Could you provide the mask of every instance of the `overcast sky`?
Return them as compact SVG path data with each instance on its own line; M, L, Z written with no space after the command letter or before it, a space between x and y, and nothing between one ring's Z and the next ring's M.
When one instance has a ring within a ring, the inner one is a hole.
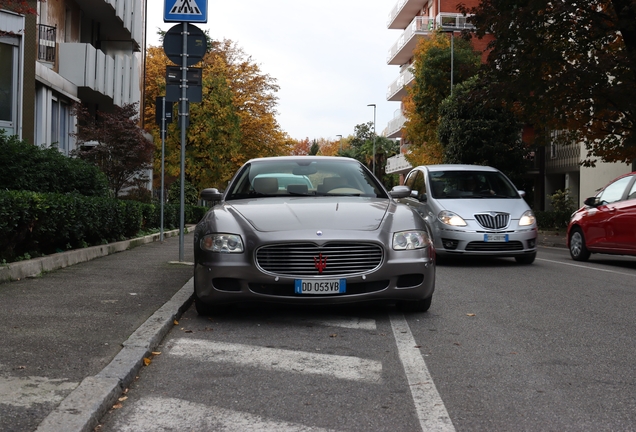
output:
M279 86L278 123L294 139L315 138L337 139L337 135L347 136L353 134L355 125L373 121L373 108L367 104L376 104L376 131L380 135L399 108L399 102L386 102L387 86L399 76L399 67L386 65L387 52L400 36L401 30L389 30L386 26L387 16L397 1L391 0L236 0L230 1L208 0L208 22L194 24L204 30L208 30L213 39L230 39L238 44L264 72L276 79ZM157 29L167 30L176 24L163 22L165 2L171 7L176 0L150 0L148 15L148 45L159 46ZM203 4L205 0L197 0L197 4Z

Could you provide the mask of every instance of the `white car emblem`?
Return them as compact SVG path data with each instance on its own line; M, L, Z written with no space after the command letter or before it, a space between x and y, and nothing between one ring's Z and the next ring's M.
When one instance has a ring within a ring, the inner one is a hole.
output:
M323 232L321 231L317 231L316 234L318 236L322 236Z

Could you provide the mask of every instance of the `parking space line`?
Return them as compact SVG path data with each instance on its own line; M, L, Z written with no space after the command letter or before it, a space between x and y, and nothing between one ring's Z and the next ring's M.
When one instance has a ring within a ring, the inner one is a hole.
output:
M380 382L382 370L382 362L355 357L295 351L238 344L189 339L177 339L169 352L170 355L192 358L202 361L232 363L245 366L278 371L330 376L340 379L373 382Z
M627 276L635 277L636 274L632 273L625 273L613 270L594 267L592 267L585 265L578 264L566 262L547 259L541 258L536 258L536 260L555 263L575 267L604 272L610 273Z
M133 406L131 413L120 419L115 426L117 431L124 432L146 430L152 425L153 430L209 430L231 432L256 431L306 432L322 432L328 430L282 421L276 421L245 412L241 412L219 407L190 402L185 400L172 398L145 397Z
M423 431L450 432L455 431L454 427L443 402L434 384L424 360L411 332L405 317L400 314L391 314L390 319L400 358L403 365L421 427Z

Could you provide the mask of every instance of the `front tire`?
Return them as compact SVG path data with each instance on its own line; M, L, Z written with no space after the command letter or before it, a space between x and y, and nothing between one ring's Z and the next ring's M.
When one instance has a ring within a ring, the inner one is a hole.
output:
M414 300L402 301L398 303L398 307L404 312L410 312L423 313L428 311L431 305L432 301L432 295L427 298L418 300Z
M536 256L536 252L533 253L519 256L515 257L516 262L520 264L527 265L532 264L535 260Z
M587 248L585 242L584 234L580 228L576 227L577 228L573 228L569 241L569 246L570 254L573 260L578 261L587 261L591 254Z

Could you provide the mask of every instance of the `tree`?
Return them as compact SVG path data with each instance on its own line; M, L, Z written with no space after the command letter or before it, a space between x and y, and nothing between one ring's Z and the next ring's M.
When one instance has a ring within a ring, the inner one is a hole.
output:
M309 138L306 138L302 140L293 140L293 144L289 155L299 156L300 155L308 155L310 151L311 147L310 143Z
M78 105L74 107L79 125L79 131L74 134L78 148L74 151L74 155L97 166L106 175L111 193L116 197L126 188L136 186L148 180L146 172L151 166L152 157L154 146L144 135L142 130L138 127L137 110L137 103L114 107L112 112L104 112L98 111L94 114L90 112L86 106Z
M404 101L404 112L407 119L405 126L404 138L410 143L410 153L406 155L407 160L413 165L437 163L442 161L442 150L437 140L437 131L439 115L438 110L440 104L450 93L451 54L453 58L453 84L459 84L477 73L480 63L480 55L471 48L470 43L460 38L455 38L452 54L449 37L442 32L434 32L429 37L421 38L414 52L415 63L413 68L414 82L412 86L407 88L408 94Z
M453 94L443 101L439 108L440 119L438 130L438 137L444 153L444 163L486 165L496 167L518 184L527 170L526 163L528 151L520 136L521 127L513 113L498 101L488 101L475 89L482 84L476 76L455 87Z
M551 131L562 130L563 144L583 142L589 151L584 165L594 165L596 160L631 163L636 159L636 0L589 0L584 2L539 0L482 0L476 8L461 7L463 12L475 14L471 19L477 29L477 38L489 34L495 37L489 44L488 67L496 85L491 88L511 106L515 106L524 120L535 127L538 144L548 143Z
M34 0L0 0L0 9L9 10L16 13L20 14L29 15L33 15L37 14L37 10L33 6ZM45 1L43 0L37 0L40 1Z
M391 175L381 174L381 167L385 166L388 158L396 155L399 151L399 144L396 142L385 137L375 135L373 131L373 122L366 122L368 123L359 124L354 127L354 136L348 139L348 147L339 152L339 155L356 159L363 163L371 170L373 169L374 154L373 150L375 138L375 150L376 176L386 185L393 185L395 180Z
M215 187L223 189L237 168L250 158L291 154L293 142L280 128L275 118L278 87L272 77L261 72L259 67L239 48L230 40L219 41L209 41L209 50L197 67L202 67L203 87L203 102L190 104L190 122L186 138L185 178L200 190L207 187ZM165 93L165 67L169 62L161 47L150 47L147 52L145 125L155 135L155 142L160 143L159 128L154 122L156 97ZM178 178L180 174L181 143L178 116L174 116L176 121L169 125L166 143L166 156L165 165L167 174ZM160 169L160 146L156 146L155 171Z

